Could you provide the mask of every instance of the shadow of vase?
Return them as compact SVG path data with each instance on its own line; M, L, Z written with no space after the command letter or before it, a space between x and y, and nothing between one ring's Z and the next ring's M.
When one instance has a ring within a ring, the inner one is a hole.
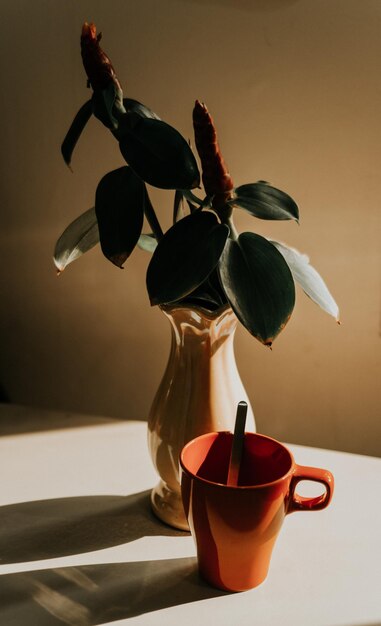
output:
M151 512L149 490L127 496L102 495L73 497L18 503L0 507L0 560L1 564L41 560L98 550L130 542L145 536L183 536L188 533L177 531L160 522Z
M175 606L226 595L227 593L211 587L198 577L196 557L125 563L114 563L58 568L2 575L0 579L0 596L5 599L0 606L0 623L10 626L58 626L63 623L72 626L93 626L132 617Z

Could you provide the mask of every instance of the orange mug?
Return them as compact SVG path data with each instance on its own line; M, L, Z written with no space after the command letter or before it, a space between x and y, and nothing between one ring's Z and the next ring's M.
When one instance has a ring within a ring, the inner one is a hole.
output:
M212 432L196 438L185 445L180 455L182 496L185 513L196 544L200 575L213 586L227 591L242 591L255 587L264 581L267 575L273 548L285 516L294 511L314 511L324 509L330 503L333 491L334 481L332 474L327 470L297 465L290 451L278 441L260 434L245 433L243 452L237 486L227 486L227 479L233 436L231 432ZM311 480L324 484L325 492L317 497L307 498L296 495L295 488L300 480Z

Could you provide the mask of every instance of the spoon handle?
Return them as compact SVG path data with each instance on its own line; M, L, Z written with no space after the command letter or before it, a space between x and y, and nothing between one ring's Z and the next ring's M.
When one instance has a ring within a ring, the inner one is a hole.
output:
M242 401L238 403L235 424L229 467L227 481L227 486L237 486L242 456L244 440L246 418L248 406L246 402Z

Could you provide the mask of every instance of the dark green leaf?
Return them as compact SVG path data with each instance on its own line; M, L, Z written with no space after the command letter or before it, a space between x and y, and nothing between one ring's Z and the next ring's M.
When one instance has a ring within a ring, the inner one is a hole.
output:
M195 290L181 300L182 304L192 306L198 306L213 311L219 308L221 304L209 291L200 286Z
M133 125L129 128L124 128L123 135L120 140L120 149L126 161L139 177L148 183L156 187L168 189L190 189L198 186L200 182L200 177L195 158L188 144L178 131L161 120L135 117Z
M290 270L282 255L278 251L268 240L256 234L247 232L241 234L237 240L228 239L219 263L219 271L222 285L230 303L238 318L250 333L264 344L270 345L285 325L290 317L295 303L295 291L294 284Z
M181 300L181 304L191 307L201 307L209 311L215 311L221 307L221 303L213 298L208 292L200 293L195 291L193 295L193 293Z
M144 213L144 204L146 191L144 183L134 174L130 168L124 166L105 175L100 182L96 191L95 209L98 222L101 247L104 254L111 262L120 268L129 256L137 243L142 229Z
M127 114L136 113L142 117L154 119L161 119L153 111L140 102L130 98L123 98L123 104Z
M61 146L61 152L65 162L69 167L70 165L73 151L81 134L92 114L92 102L90 99L82 106L76 115L69 129Z
M246 210L258 218L269 220L288 220L292 219L298 221L299 217L299 213L297 205L293 199L286 193L260 180L259 182L240 186L235 189L235 196L230 203Z
M59 238L56 244L53 259L59 274L71 263L93 247L99 242L99 235L97 219L95 213L95 209L91 208L78 217L72 222L68 226Z
M307 255L302 254L295 249L276 241L270 241L279 251L285 259L292 273L294 280L299 283L306 294L326 312L338 320L339 314L338 306L328 289L323 279L313 266L309 265L309 259Z
M208 278L208 283L210 286L210 288L215 296L220 302L222 305L228 303L226 295L222 287L220 278L218 270L218 266L213 271Z
M214 269L205 281L181 301L185 304L201 306L211 311L213 311L223 306L229 304L225 294L222 289L216 268Z
M214 213L199 211L185 217L169 229L159 243L154 253L147 271L147 287L150 299L152 305L176 301L188 295L203 283L216 266L223 250L229 231L228 227L219 223Z

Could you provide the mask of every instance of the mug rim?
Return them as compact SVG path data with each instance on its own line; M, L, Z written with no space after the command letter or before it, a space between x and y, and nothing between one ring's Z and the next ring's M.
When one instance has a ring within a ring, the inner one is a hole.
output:
M286 451L291 461L290 469L284 474L275 480L269 482L252 485L228 485L224 483L215 482L199 476L187 468L184 463L183 456L187 448L191 446L196 441L200 439L205 439L213 435L228 434L233 436L233 432L225 430L226 431L213 431L196 437L185 444L181 451L179 460L182 470L193 479L206 484L219 488L249 490L254 489L259 489L272 486L283 481L295 471L296 463L292 453L287 446L272 437L259 433L249 432L251 431L245 432L245 436L250 435L271 441L275 443Z

